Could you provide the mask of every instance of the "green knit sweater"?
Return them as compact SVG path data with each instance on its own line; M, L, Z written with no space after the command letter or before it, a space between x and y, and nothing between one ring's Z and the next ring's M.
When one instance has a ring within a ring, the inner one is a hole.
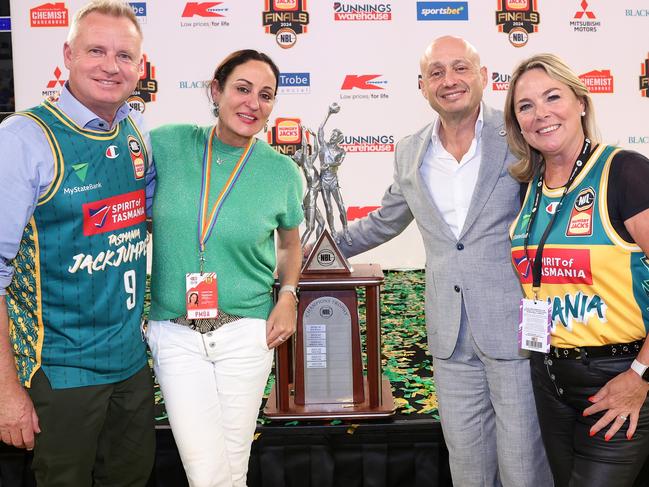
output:
M303 219L301 204L302 192L302 180L297 165L287 157L279 154L266 143L258 140L247 164L223 205L206 248L205 272L217 272L219 308L227 313L248 317L266 319L272 307L271 291L276 263L274 232L277 228L289 229L297 227ZM199 271L198 218L204 145L211 127L200 127L192 125L166 125L152 131L151 138L157 174L157 181L153 207L153 258L151 282L151 301L150 320L165 320L185 315L185 274ZM244 149L223 144L215 137L214 141L209 211Z

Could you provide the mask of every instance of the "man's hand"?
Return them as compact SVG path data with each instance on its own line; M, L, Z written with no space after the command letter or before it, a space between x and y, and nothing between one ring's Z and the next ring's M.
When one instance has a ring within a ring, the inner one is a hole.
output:
M30 397L22 386L17 383L2 390L2 398L0 402L0 440L5 443L20 448L25 448L32 451L34 445L34 437L35 433L40 433L40 429L37 415Z

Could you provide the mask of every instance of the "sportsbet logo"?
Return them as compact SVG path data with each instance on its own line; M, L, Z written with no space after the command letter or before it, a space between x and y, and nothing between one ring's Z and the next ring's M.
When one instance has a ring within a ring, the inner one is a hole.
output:
M146 220L145 209L145 193L143 189L137 191L89 203L83 204L82 208L83 214L83 231L85 236L89 236L112 231L132 226L142 222Z

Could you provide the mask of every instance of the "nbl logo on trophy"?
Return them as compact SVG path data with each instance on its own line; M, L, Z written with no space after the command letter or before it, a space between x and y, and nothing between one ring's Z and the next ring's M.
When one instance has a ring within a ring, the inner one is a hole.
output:
M515 47L522 47L527 44L530 34L538 32L538 26L540 22L540 15L537 9L537 4L536 0L497 0L496 23L499 32L506 33L511 44Z
M309 22L309 15L306 9L306 0L265 0L265 8L262 14L262 24L266 33L273 34L276 36L276 40L279 46L285 49L293 47L297 41L297 35L306 33Z

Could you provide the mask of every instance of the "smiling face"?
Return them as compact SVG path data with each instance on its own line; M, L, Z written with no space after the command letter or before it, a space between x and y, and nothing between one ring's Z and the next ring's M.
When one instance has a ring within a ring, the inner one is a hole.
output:
M234 68L226 80L222 89L215 80L211 87L213 100L219 105L219 119L217 127L217 136L222 142L234 146L242 147L246 146L249 140L263 128L267 121L274 105L276 80L274 73L267 63L255 60L250 60Z
M68 42L64 43L64 62L69 71L69 88L75 98L97 115L107 121L112 123L115 113L134 90L141 73L142 59L141 36L129 18L118 17L92 12L80 21L76 35Z
M544 69L536 68L528 71L521 75L516 84L513 98L515 115L525 140L529 145L539 151L545 159L558 157L574 161L574 155L582 145L585 136L582 125L581 114L585 109L585 105L567 85L550 77Z
M480 60L472 46L462 39L454 37L442 37L431 44L426 51L420 62L422 78L421 88L423 96L427 99L432 108L438 113L443 120L450 119L463 119L476 115L487 80L486 68L480 66Z

